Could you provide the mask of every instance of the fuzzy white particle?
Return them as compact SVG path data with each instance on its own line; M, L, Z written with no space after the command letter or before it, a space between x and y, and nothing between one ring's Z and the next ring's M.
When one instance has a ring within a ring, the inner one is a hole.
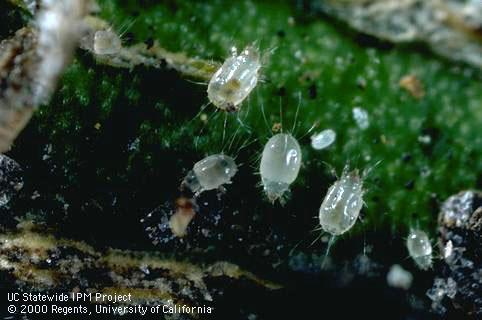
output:
M369 126L369 119L367 111L359 107L355 107L352 111L353 117L358 127L363 130L367 129Z
M413 279L413 278L412 274L408 271L404 269L399 265L395 264L396 265L392 265L387 275L387 282L389 286L406 290L408 290L411 286Z

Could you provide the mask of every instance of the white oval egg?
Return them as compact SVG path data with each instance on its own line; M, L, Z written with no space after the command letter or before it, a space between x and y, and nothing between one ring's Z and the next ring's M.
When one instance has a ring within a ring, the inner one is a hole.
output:
M333 144L336 139L336 132L331 129L326 129L317 134L313 135L311 138L311 146L316 150L321 150L326 148Z

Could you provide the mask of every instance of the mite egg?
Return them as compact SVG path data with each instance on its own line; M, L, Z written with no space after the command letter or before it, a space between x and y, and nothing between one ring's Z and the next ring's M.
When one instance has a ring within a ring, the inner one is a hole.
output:
M264 148L262 155L260 167L260 171L263 187L268 199L272 202L282 197L285 192L289 190L289 186L296 180L301 166L302 154L298 141L291 134L280 133L272 137L267 143Z
M102 30L95 32L93 45L94 53L100 55L105 55L116 54L121 50L122 44L121 40L117 34L111 30Z
M326 129L319 133L312 136L311 139L311 146L316 150L321 150L326 148L333 144L336 138L336 132L331 129Z
M261 66L260 55L258 49L253 46L247 46L240 55L234 54L228 58L218 70L214 74L209 83L207 91L210 102L220 109L231 112L238 110L239 105L243 102L255 87L257 83Z
M230 157L223 154L216 154L207 157L201 160L194 165L193 170L191 170L183 180L182 186L189 188L193 192L199 195L201 192L220 188L225 184L229 184L237 171L237 166L233 158Z
M363 204L363 182L356 169L350 172L345 168L341 178L336 181L329 189L321 205L319 212L319 220L321 228L325 231L333 235L341 235L353 227L358 217Z
M418 230L411 230L406 242L407 248L411 257L415 262L420 269L425 270L431 267L432 263L432 246L430 241L427 235L424 231Z

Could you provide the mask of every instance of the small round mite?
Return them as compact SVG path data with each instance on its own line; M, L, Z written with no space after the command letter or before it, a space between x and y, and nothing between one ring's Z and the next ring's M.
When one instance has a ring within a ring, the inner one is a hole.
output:
M279 133L270 138L264 148L261 159L260 170L261 177L264 190L269 200L273 202L280 198L289 190L289 186L296 180L301 166L302 155L300 146L297 140L291 134Z
M197 195L204 191L223 188L221 187L225 184L229 184L236 173L238 169L234 159L224 154L213 154L197 162L184 179L182 183L182 187L186 187Z
M322 229L334 236L340 235L351 229L355 223L363 206L363 180L356 169L348 173L348 167L345 167L342 175L328 190L319 210L319 221Z
M424 231L420 230L411 230L406 242L407 248L411 258L412 258L420 269L425 270L429 269L432 264L432 246L430 241L427 235Z
M109 55L118 53L122 47L122 42L118 35L112 30L108 29L109 30L100 30L95 32L94 36L93 49L95 54L102 55Z
M237 111L240 105L248 96L257 84L259 76L259 71L261 67L261 62L259 50L255 46L251 45L245 48L239 55L234 52L232 56L225 60L223 64L215 73L209 82L207 91L209 100L218 108L225 111L232 112Z

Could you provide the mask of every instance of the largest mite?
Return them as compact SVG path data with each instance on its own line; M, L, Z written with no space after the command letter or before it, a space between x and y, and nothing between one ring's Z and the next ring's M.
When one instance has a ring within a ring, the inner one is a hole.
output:
M242 102L246 99L252 90L256 87L259 77L259 71L261 67L261 62L259 50L253 45L247 46L239 55L234 51L231 57L227 58L223 64L215 73L209 82L207 91L209 100L218 108L225 111L232 112L237 111Z

